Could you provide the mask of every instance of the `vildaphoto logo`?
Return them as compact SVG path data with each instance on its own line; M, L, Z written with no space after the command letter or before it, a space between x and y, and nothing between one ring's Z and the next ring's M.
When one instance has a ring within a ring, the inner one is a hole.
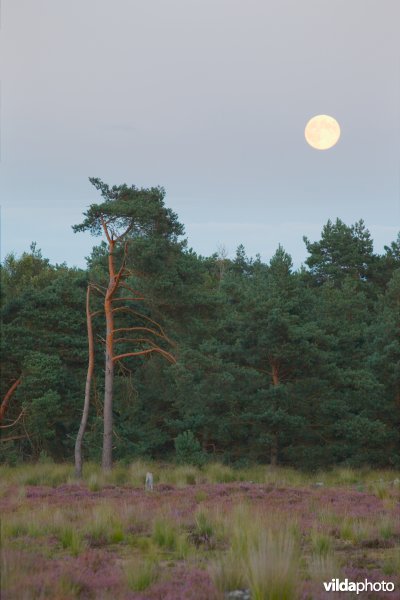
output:
M333 579L328 582L323 582L326 592L333 592L346 591L358 593L372 591L377 592L383 591L392 592L395 588L394 583L382 581L380 582L371 582L366 579L360 582L349 581L347 578L342 581L338 579Z

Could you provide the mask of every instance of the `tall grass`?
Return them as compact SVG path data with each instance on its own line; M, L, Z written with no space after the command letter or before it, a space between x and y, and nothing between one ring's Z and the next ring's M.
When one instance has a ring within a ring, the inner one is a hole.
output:
M214 527L212 521L208 512L202 509L198 510L195 516L196 534L202 537L209 539L213 536L214 532Z
M138 592L146 590L149 587L157 580L159 571L157 563L151 559L136 558L128 561L125 564L124 570L127 584L129 589L134 592Z
M231 550L224 555L220 556L210 563L209 569L209 573L215 585L222 593L246 588L248 584L248 580L245 574L244 563L242 563L236 553Z
M323 557L325 557L332 552L333 546L331 537L325 533L320 531L317 529L313 529L310 536L313 554Z
M260 532L258 540L251 547L246 560L246 567L249 586L254 600L290 600L295 598L298 585L299 566L298 561L298 551L293 537L288 530L284 529L278 532L269 530Z
M153 527L152 538L155 543L161 548L166 550L173 551L177 548L179 536L177 531L175 527L166 519L158 518L154 523Z
M65 525L61 530L59 535L59 539L61 544L63 548L69 551L72 556L77 556L87 547L79 531L76 530L76 528L70 525Z
M92 546L100 546L123 541L125 536L123 523L120 515L114 511L111 506L106 503L101 503L93 508L90 514L88 514L84 529L85 536Z
M311 579L319 583L323 581L328 581L333 578L341 577L341 570L336 558L333 554L322 555L320 554L313 554L308 561L308 569Z
M373 535L374 524L366 519L356 518L348 516L342 520L340 528L340 536L342 540L349 542L353 544L358 544L366 540L370 539Z
M379 520L377 524L380 537L384 540L389 540L394 534L395 532L396 520L398 525L398 519L395 519L392 514L391 518L387 515L382 515Z
M234 468L218 462L211 462L200 468L188 465L181 466L138 459L129 464L117 463L111 472L103 474L99 465L90 462L84 463L83 474L83 482L87 484L92 491L100 491L105 485L125 485L137 487L144 486L146 471L152 471L155 483L174 485L181 487L198 484L217 483L251 482L279 486L307 486L319 481L325 486L351 486L359 490L367 489L381 499L391 498L396 486L394 482L400 480L400 472L388 470L353 469L348 467L340 467L317 473L306 473L287 467L273 467L262 465L256 465L244 468ZM14 467L0 464L0 495L4 494L8 485L32 486L43 485L55 487L64 484L75 484L73 464L56 464L49 462L39 462L34 464L24 464Z
M216 586L222 591L248 587L254 600L291 600L295 598L298 585L299 561L299 551L295 533L292 524L277 514L268 516L252 512L246 505L241 505L236 509L228 520L230 547L226 555L210 568L210 574Z
M392 549L391 553L385 558L383 565L383 571L385 574L391 576L400 574L400 547L395 547L397 548Z

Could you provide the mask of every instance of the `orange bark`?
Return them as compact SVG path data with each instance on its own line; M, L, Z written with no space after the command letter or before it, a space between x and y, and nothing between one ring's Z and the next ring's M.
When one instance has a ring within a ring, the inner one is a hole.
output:
M114 258L113 254L115 243L107 234L109 241L109 255L108 259L109 271L109 283L104 302L104 308L106 320L106 349L105 372L104 418L104 430L102 460L102 468L106 471L112 469L112 447L113 425L112 402L113 404L114 354L114 318L112 306L112 299L118 285L117 275L115 275Z
M103 414L104 418L104 424L102 462L103 471L112 470L113 406L113 394L114 364L121 359L128 357L144 355L157 352L171 362L176 362L175 358L168 352L147 338L116 338L115 333L125 331L135 331L149 333L172 344L165 334L161 326L154 320L126 306L113 307L113 303L120 302L145 300L141 294L126 284L122 279L131 273L126 269L127 243L125 242L123 259L118 272L116 272L114 258L114 251L116 244L126 236L131 226L122 234L114 239L107 227L107 223L101 218L102 226L108 242L108 262L109 280L104 301L104 310L106 322L105 353L105 385ZM114 328L114 317L116 312L129 312L146 321L149 326L140 326L121 328ZM152 347L141 350L115 355L115 343L122 343L127 341L133 341L147 344ZM117 297L116 294L120 286L133 294L133 296Z
M1 423L3 419L8 408L9 402L12 396L20 384L22 380L22 376L15 381L9 389L4 397L0 406L0 423Z
M279 385L280 382L279 377L279 368L277 364L278 363L273 362L271 366L272 366L272 370L271 373L272 377L273 385Z

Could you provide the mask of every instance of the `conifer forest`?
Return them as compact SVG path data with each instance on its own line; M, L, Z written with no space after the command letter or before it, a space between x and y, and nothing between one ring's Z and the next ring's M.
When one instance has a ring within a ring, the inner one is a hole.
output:
M99 202L83 208L83 221L73 225L76 236L91 233L94 245L84 270L50 262L40 251L40 239L21 255L7 254L1 264L2 337L1 418L1 462L13 465L45 458L58 462L75 462L78 473L84 461L101 462L104 470L110 470L114 462L128 463L136 459L174 461L201 466L215 460L235 468L267 463L309 471L335 466L385 468L400 468L400 235L377 254L367 225L361 220L351 225L338 218L323 225L319 240L303 239L308 255L302 267L294 268L290 255L280 245L269 260L248 256L242 244L230 259L223 247L210 256L201 256L186 243L184 225L169 207L163 187L143 189L126 185L111 186L92 177Z

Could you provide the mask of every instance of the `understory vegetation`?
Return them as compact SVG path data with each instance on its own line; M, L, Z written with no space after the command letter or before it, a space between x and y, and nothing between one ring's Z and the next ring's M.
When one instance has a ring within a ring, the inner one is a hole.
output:
M200 468L137 461L128 465L118 464L111 473L103 474L97 464L85 464L83 481L76 483L71 465L39 464L0 468L0 492L2 551L2 598L104 598L143 600L222 600L230 590L248 590L253 600L312 599L325 598L322 582L337 578L358 581L391 581L398 587L400 583L400 472L344 469L303 475L293 469L256 466L245 469L233 469L217 462ZM152 493L144 490L145 473L149 470L154 474L155 485Z

